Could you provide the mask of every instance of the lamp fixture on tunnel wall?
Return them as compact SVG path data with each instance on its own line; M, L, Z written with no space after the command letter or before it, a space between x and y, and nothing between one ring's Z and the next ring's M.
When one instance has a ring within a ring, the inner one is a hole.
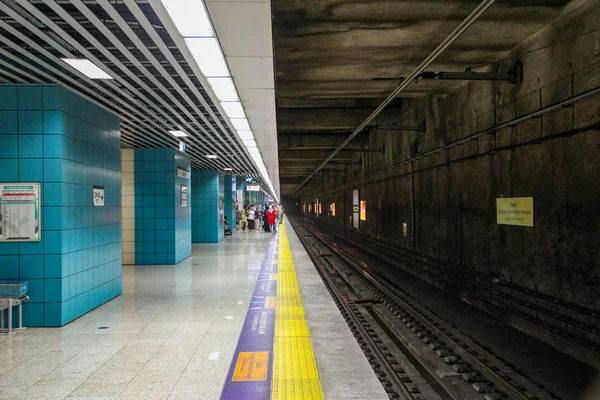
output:
M360 220L362 221L366 221L366 201L362 200L360 202Z
M336 205L337 204L333 203L331 205L331 210L332 216L336 217Z
M61 60L75 69L87 77L91 79L114 79L104 71L89 60L85 59L61 58Z
M417 83L421 80L464 80L493 81L504 81L513 84L521 84L523 80L523 67L522 63L516 63L512 71L506 72L491 73L487 72L473 72L471 67L467 68L464 72L443 72L423 71L414 82ZM404 77L376 77L371 79L375 81L381 80L386 81L405 81Z

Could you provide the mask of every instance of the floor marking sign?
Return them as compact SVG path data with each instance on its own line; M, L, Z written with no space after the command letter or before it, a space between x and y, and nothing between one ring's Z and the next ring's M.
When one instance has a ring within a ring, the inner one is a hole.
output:
M267 378L267 372L269 360L269 352L239 352L234 374L232 380L235 381L265 381Z
M273 371L273 347L275 331L275 322L277 281L272 279L272 275L277 276L278 266L271 262L279 257L274 254L276 247L273 243L279 243L278 238L274 233L262 264L256 286L253 294L231 366L221 396L221 400L239 400L243 399L264 400L271 400L271 383Z

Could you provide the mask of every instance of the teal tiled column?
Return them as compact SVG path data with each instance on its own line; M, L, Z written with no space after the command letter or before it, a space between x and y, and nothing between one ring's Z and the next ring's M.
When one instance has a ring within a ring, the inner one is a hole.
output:
M225 211L224 196L225 191L224 184L224 176L216 171L196 170L192 170L192 239L193 243L216 243L224 240L224 226L223 219Z
M0 243L0 279L16 279L29 282L29 301L23 304L24 326L61 326L81 316L121 293L121 202L120 121L117 115L58 85L0 85L0 181L4 183L13 182L41 182L41 242ZM104 187L105 203L104 207L93 207L93 189L95 185Z
M176 264L191 256L191 222L190 185L190 157L174 149L158 149L147 148L134 150L135 215L135 264ZM182 202L182 189L187 191L187 202Z

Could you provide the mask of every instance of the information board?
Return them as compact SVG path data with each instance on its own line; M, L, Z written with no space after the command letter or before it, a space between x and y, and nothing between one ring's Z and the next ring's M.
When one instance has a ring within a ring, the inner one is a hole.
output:
M17 242L24 241L40 241L41 237L40 194L40 183L0 183L0 242L5 241Z
M533 197L524 197L520 198L496 198L497 214L497 224L508 225L532 227L534 226L534 201Z
M93 189L93 202L94 206L98 207L102 207L105 205L105 201L104 186L94 186Z

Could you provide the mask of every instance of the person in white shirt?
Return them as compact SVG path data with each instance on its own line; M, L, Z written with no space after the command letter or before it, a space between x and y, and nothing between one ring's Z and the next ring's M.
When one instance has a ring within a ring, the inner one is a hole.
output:
M256 214L255 210L254 205L251 205L248 212L248 218L249 230L254 230L255 228L255 214Z

